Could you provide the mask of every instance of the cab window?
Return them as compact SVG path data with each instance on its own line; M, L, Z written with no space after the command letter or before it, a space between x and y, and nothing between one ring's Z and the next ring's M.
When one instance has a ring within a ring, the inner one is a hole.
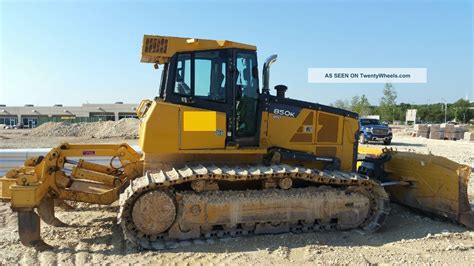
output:
M251 53L238 52L236 57L236 61L237 75L236 85L241 88L243 96L249 97L256 98L258 94L258 76L257 74L258 70L255 55Z
M239 137L253 137L257 132L257 112L258 90L258 75L257 60L254 53L240 52L236 52L236 62L235 85L236 94L235 98L236 104L236 125L237 123L236 134Z
M226 59L222 51L208 51L204 52L198 52L190 54L182 54L178 55L176 69L175 93L180 95L191 96L200 99L223 102L226 102Z
M192 72L191 65L191 55L189 54L180 54L177 59L177 63L175 79L175 83L174 92L178 94L187 96L191 96L191 70Z

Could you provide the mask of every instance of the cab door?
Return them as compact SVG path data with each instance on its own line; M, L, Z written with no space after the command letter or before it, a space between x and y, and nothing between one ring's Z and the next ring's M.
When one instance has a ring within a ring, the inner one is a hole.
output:
M259 89L258 70L256 54L254 51L235 50L234 91L234 112L235 130L234 128L235 142L242 146L258 146L259 142L259 132L261 116L261 112L258 111L258 101Z
M175 65L174 85L172 89L171 97L167 97L167 101L174 101L180 104L179 115L179 145L180 149L225 149L227 132L227 121L230 116L231 112L230 104L227 86L228 82L228 51L224 50L212 50L210 51L204 51L188 53L182 53L177 55Z
M225 113L183 106L179 109L180 121L180 149L217 149L225 147L226 131L226 115Z
M167 79L173 79L168 84L165 101L178 104L183 106L180 117L181 121L180 136L181 149L216 148L224 148L228 146L258 146L261 114L258 110L258 73L257 60L255 51L228 49L178 53L171 62L170 69ZM184 115L190 111L187 107L199 108L199 112L216 112L215 131L211 128L202 127L198 130L185 130L185 124L190 121L190 117L194 117L203 123L211 118L210 113L202 113L202 115ZM204 128L207 133L203 133Z

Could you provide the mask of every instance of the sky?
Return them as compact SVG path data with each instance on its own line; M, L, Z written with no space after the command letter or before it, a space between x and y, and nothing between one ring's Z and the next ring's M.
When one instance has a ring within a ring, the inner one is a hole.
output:
M276 1L93 1L0 1L0 104L15 105L33 104L38 105L97 103L112 103L118 101L137 104L141 99L153 99L158 93L161 71L155 70L151 64L140 63L141 42L144 34L162 35L211 39L224 39L256 45L260 70L266 57L274 53L278 54L278 61L272 66L269 85L285 84L288 88L287 97L326 104L365 93L371 104L378 104L382 95L383 84L308 84L308 68L379 68L427 68L428 83L422 84L393 84L398 94L397 102L420 103L452 102L460 98L474 99L473 79L473 1Z

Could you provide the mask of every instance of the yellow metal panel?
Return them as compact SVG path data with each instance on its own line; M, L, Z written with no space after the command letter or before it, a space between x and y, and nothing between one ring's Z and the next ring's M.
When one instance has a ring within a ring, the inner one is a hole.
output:
M342 141L342 150L341 169L347 171L352 170L352 165L354 158L354 153L357 151L354 151L354 144L356 140L355 135L357 131L359 126L358 124L358 120L353 118L348 117L344 117L344 121Z
M199 156L204 155L229 155L233 154L240 155L248 155L263 154L267 154L267 149L265 148L260 148L256 147L258 148L230 148L211 150L202 150L198 149L194 150L182 150L178 152L181 154L195 154Z
M179 105L172 104L158 101L154 101L148 109L141 123L139 133L139 145L144 153L176 153L179 149Z
M183 120L183 131L209 131L216 132L216 112L212 111L184 111Z
M31 186L20 186L14 185L10 187L11 189L12 194L11 203L12 207L34 207L38 204L36 195L38 187L37 185Z
M141 62L146 63L156 63L163 64L169 61L169 58L173 56L176 52L194 51L235 48L255 51L256 47L255 46L224 40L211 40L190 38L172 37L168 36L146 35L145 34L142 45L142 53Z
M268 140L268 119L269 113L265 111L263 111L260 125L260 147L264 148L269 147Z
M312 111L308 109L302 109L298 116L295 118L283 116L272 114L268 114L268 125L267 138L269 146L275 146L289 148L295 146L309 144L306 142L290 142L293 137L297 132L299 128L303 125L304 121L307 117Z
M342 154L340 146L328 145L316 145L316 153L318 156L335 157L341 157Z
M181 136L180 143L180 149L184 150L191 149L225 149L226 129L226 114L219 112L213 112L185 106L181 106L182 125L180 135Z
M16 179L11 178L0 178L0 200L10 200L11 198L11 193L10 186L16 183Z
M366 155L368 154L373 155L378 155L376 156L383 154L383 148L373 147L359 145L358 148L358 153Z
M343 116L319 111L318 113L316 139L317 144L342 144L343 126Z
M356 119L330 113L308 109L302 109L297 117L293 118L268 114L267 125L261 125L262 138L266 136L265 143L266 147L276 146L291 150L305 152L321 156L338 157L341 161L341 168L344 170L351 170L352 166L354 149L355 133L359 124Z

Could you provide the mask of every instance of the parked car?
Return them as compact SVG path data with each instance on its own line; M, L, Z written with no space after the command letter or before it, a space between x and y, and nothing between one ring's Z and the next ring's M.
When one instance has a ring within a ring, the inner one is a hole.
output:
M360 127L359 142L364 145L370 141L382 141L386 145L390 145L392 138L392 132L391 128L387 125L381 122L377 119L361 118L359 121Z

